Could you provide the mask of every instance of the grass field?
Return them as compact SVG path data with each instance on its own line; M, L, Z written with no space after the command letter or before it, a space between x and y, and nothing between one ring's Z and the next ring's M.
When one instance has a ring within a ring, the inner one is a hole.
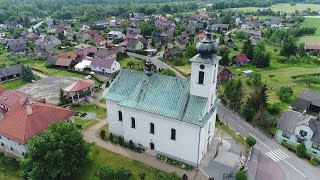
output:
M290 4L288 3L278 3L280 4L272 5L270 8L271 10L276 12L279 11L286 11L287 13L291 13L297 10L301 11L303 10L307 10L309 7L312 10L318 10L320 9L320 5L318 4L297 4L294 6L290 6ZM262 8L256 7L245 7L241 8L231 8L227 10L231 10L230 9L234 10L248 12L256 11Z
M90 120L86 120L79 117L75 117L75 124L77 125L81 125L82 130L86 130L88 129L98 122L100 121L94 119Z
M15 80L14 80L3 83L0 85L3 85L4 89L10 90L17 89L21 87L27 83L20 78Z
M75 107L72 109L78 112L93 112L97 114L97 118L102 120L102 119L106 118L107 114L106 109L102 107L94 104L91 104L87 105L82 105L79 107Z
M320 45L320 19L317 15L317 17L306 17L304 22L300 25L303 27L313 27L317 28L315 35L311 36L303 36L299 38L298 37L297 44L305 43L303 44L310 45Z
M69 178L69 179L76 180L88 180L86 179L94 180L98 180L99 178L96 174L101 167L108 166L108 165L115 169L123 167L131 171L132 175L130 179L134 180L135 179L139 179L139 178L138 174L142 172L146 172L146 176L145 179L148 180L152 180L157 179L157 175L160 171L156 169L147 166L139 162L119 155L96 146L91 145L91 150L89 154L89 161L79 169L78 173L75 175ZM167 179L167 173L165 179Z

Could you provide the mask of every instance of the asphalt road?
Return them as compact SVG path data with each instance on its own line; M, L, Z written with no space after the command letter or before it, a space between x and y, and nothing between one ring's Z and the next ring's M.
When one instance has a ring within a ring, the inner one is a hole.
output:
M235 131L239 131L241 136L246 137L250 135L256 138L257 142L254 148L260 151L260 158L257 173L256 179L268 179L272 180L274 179L278 179L283 176L279 169L281 169L284 174L284 177L280 179L293 180L320 180L320 169L311 165L306 161L297 157L295 154L289 151L283 147L274 140L266 136L261 132L253 127L238 115L227 108L220 104L218 108L218 112L219 118Z

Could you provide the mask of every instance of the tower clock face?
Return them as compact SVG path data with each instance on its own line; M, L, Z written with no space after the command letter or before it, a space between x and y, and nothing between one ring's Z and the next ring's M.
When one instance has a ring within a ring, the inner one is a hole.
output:
M202 63L200 66L200 69L204 69L205 67Z

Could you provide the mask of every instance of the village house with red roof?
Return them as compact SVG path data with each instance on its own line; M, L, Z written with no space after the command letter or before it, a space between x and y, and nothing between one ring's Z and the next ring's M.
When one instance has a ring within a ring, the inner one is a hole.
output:
M233 60L233 64L241 66L248 65L246 64L250 61L248 57L244 54L238 54L240 55L236 55Z
M33 137L42 133L51 124L59 121L74 122L73 115L74 117L75 112L69 109L64 108L49 104L45 103L45 99L36 100L23 93L12 90L5 90L0 86L0 143L1 147L10 150L17 155L24 155L27 150L27 144L29 140Z
M68 98L71 103L79 102L85 100L87 96L89 96L93 95L93 91L94 81L90 80L78 80L78 81L71 85L65 88L64 91Z

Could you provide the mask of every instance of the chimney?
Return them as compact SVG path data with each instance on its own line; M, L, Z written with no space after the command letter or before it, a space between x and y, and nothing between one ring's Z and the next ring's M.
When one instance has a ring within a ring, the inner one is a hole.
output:
M4 116L1 112L0 115L0 120L4 119Z
M27 100L27 98L23 98L25 99L21 99L20 102L21 105L24 105Z
M30 105L26 105L26 109L27 115L31 115L32 113L32 109Z

